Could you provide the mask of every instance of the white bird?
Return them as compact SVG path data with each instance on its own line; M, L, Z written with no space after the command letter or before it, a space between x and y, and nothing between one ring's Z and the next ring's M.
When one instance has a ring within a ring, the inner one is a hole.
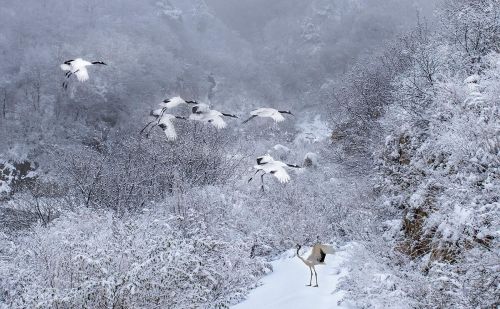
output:
M271 155L267 154L266 155L258 157L257 158L256 160L258 165L262 165L269 162L274 161L273 157Z
M157 126L161 128L169 141L175 141L177 138L177 134L172 120L177 119L181 119L186 120L186 118L184 117L165 113L166 108L162 108L153 110L150 114L154 119L147 124L140 132L140 134L150 125L152 124L146 136L148 136L152 129Z
M157 127L158 125L164 132L166 136L169 141L175 141L177 138L176 130L172 121L174 119L181 119L185 120L186 118L181 116L177 116L170 114L163 114L158 121Z
M261 189L264 190L264 185L263 178L265 174L270 174L277 178L280 183L285 183L289 182L290 178L288 173L285 168L287 167L300 168L300 166L285 163L280 161L274 160L271 156L267 154L268 155L261 156L257 158L257 164L253 167L258 170L255 172L254 177L258 172L262 171L261 180ZM249 183L253 179L253 175L248 181Z
M227 124L222 117L223 116L235 118L239 118L237 116L230 114L220 112L209 108L208 104L198 103L192 109L192 113L189 117L189 119L206 123L212 124L215 128L220 129L227 127Z
M318 287L317 274L315 269L315 265L324 264L325 259L327 254L333 254L334 252L333 247L326 245L322 244L318 244L314 245L311 254L305 259L300 256L299 251L301 247L298 243L297 248L297 257L301 259L306 266L308 266L310 271L310 281L307 286L312 286L312 280L313 270L315 277L316 281L316 285L313 287Z
M67 80L72 74L76 75L77 79L81 82L87 81L89 78L88 72L86 67L97 64L108 65L102 61L98 61L90 62L82 59L82 58L78 58L73 60L68 60L59 66L63 71L67 71L65 75ZM63 82L63 87L66 89L68 85L68 80Z
M163 102L158 105L162 106L163 108L170 109L171 109L181 105L193 104L197 104L197 102L195 101L187 101L180 97L181 96L177 96L175 97L171 97L173 98L163 100Z
M208 104L202 103L198 103L192 107L192 113L197 114L206 113L204 112L209 112L211 110Z
M285 119L282 114L287 114L294 115L289 111L280 111L276 109L272 108L259 108L250 112L251 117L244 121L243 123L246 123L256 117L269 118L271 118L277 123L284 121Z

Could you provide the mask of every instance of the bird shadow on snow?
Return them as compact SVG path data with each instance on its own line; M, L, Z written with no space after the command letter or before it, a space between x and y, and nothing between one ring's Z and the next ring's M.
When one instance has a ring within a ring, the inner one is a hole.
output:
M318 276L318 287L312 287L306 286L309 282L309 268L295 255L295 249L291 249L282 254L279 258L271 262L274 271L263 277L258 287L251 291L246 300L230 308L239 309L268 308L272 309L293 308L313 308L317 309L330 308L350 308L341 304L345 292L336 289L341 278L347 275L347 270L342 268L342 264L348 259L349 253L349 246L344 246L332 255L328 255L324 265L317 265L316 269ZM312 247L306 251L302 251L301 256L306 257L311 253Z

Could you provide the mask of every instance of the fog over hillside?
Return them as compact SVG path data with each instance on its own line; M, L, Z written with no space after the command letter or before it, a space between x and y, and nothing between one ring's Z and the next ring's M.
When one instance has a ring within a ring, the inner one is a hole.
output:
M91 0L0 0L0 304L0 308L247 308L266 306L279 309L309 304L316 308L493 308L499 306L500 122L500 2L496 0L252 0L240 1L218 0L103 1ZM319 288L304 286L311 279L317 267Z

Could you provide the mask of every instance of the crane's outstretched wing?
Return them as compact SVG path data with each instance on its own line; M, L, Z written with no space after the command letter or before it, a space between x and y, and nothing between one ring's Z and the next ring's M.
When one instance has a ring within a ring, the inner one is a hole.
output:
M322 251L326 254L334 254L335 252L335 250L333 246L321 244L322 245L318 245Z
M86 68L83 67L74 72L74 73L79 81L82 82L87 81L89 78L88 72Z
M201 103L196 103L192 108L192 113L210 113L210 108L207 104Z
M163 130L168 140L173 141L177 139L177 136L174 125L173 124L170 119L166 119L165 117L161 119L159 123L160 128Z
M210 123L218 129L222 129L226 127L228 127L227 126L226 122L221 118L223 117L217 116L213 116L207 121Z
M326 253L321 250L320 249L319 255L320 253L318 260L318 262L323 263L324 263L326 255Z
M317 244L313 246L312 252L308 259L315 261L319 263L324 263L326 256L326 252L322 250L322 245L318 244Z
M155 117L159 117L163 115L165 111L165 108L160 108L158 109L152 110L150 113L150 115Z
M272 175L276 177L279 181L281 183L285 183L289 182L290 178L289 174L287 172L284 168L280 167L279 166L276 170L272 171L271 172Z
M61 64L60 67L63 71L69 71L71 70L71 66L65 63L63 64Z
M234 118L240 118L237 116L232 114L224 113L220 113L224 116Z
M257 157L256 160L258 165L268 163L274 161L273 157L268 154L265 154L267 155Z
M278 112L271 114L271 118L276 122L281 122L285 120L285 118Z

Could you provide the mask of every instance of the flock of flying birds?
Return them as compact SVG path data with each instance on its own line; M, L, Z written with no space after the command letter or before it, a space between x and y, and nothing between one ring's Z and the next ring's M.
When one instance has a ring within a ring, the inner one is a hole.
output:
M176 119L197 121L207 124L212 125L217 129L227 128L227 124L222 117L239 118L235 115L221 112L211 109L209 105L192 101L187 101L178 96L165 100L159 104L160 108L152 110L150 113L152 120L141 130L141 134L147 130L146 136L148 136L152 129L156 127L162 129L169 141L174 141L178 138L173 121ZM257 158L256 172L248 181L249 182L261 171L261 189L264 190L264 182L263 177L267 174L273 175L280 183L286 183L290 181L290 177L286 169L287 167L300 168L299 166L282 162L274 159L268 154ZM94 65L108 65L101 61L87 61L80 58L65 61L60 67L65 72L65 79L62 85L64 89L68 89L68 84L71 76L75 75L78 81L83 82L87 81L89 78L87 67ZM273 108L263 107L250 112L250 117L243 122L244 124L257 117L266 118L271 118L277 123L284 121L283 113L293 115L290 111L278 110ZM168 111L180 106L188 106L191 105L191 113L188 118L171 114Z

